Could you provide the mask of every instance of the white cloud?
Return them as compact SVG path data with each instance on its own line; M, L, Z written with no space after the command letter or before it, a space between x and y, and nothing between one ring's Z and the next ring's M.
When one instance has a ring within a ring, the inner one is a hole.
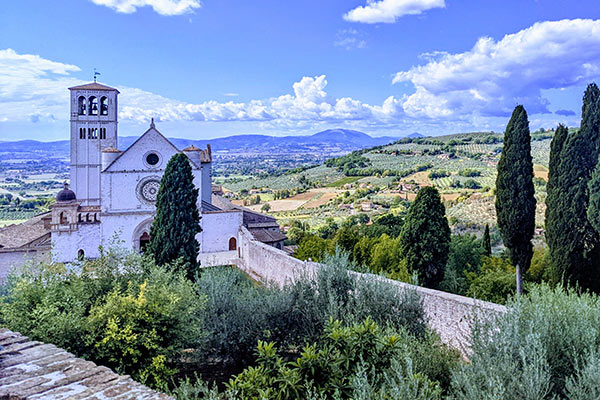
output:
M420 14L424 11L434 8L441 8L445 7L445 0L367 0L366 6L360 6L351 10L344 15L344 19L351 22L372 23L394 23L399 18L406 15L415 15Z
M361 49L366 47L366 42L363 38L363 34L355 29L345 29L337 31L336 38L334 42L335 46L344 48L347 50L357 49Z
M323 122L368 121L377 124L385 124L396 121L403 116L401 100L390 96L382 105L370 105L348 97L333 99L326 92L327 81L325 75L312 77L304 77L292 85L293 93L263 100L259 99L243 102L219 102L212 100L195 104L168 98L137 88L117 86L121 93L119 116L122 121L145 122L153 118L159 121L200 121L223 122L240 121L269 122L272 126L289 127ZM69 95L67 87L86 83L69 74L80 70L77 66L50 61L35 55L21 55L9 49L0 52L0 120L15 121L45 122L68 119Z
M470 115L479 114L483 116L508 116L516 104L524 104L529 113L548 113L549 101L542 96L541 90L562 88L585 84L600 77L600 20L586 20L576 19L537 23L514 34L507 35L497 42L488 37L480 38L471 50L456 54L437 53L424 65L414 67L407 71L398 72L393 79L394 83L411 82L417 90L404 101L404 109L408 115L415 117L445 117L464 118Z
M106 6L115 10L120 13L124 13L128 14L136 12L138 7L150 6L157 13L161 15L168 16L179 15L191 12L195 9L201 7L201 2L198 0L91 0L96 4Z

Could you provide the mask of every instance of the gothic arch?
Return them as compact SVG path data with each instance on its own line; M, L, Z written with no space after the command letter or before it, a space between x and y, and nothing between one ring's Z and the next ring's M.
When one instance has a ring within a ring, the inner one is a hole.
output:
M139 246L144 244L143 240L148 240L151 226L153 221L153 216L152 218L148 218L144 220L140 223L138 225L134 230L132 236L132 240L133 248L139 252L143 249ZM142 243L139 241L142 240Z

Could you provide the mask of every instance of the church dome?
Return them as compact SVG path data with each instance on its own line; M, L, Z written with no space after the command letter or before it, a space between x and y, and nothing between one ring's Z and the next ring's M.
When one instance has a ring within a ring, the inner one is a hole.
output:
M68 202L76 200L76 196L74 192L73 191L69 189L69 187L67 183L65 183L63 189L57 194L56 199L57 202Z

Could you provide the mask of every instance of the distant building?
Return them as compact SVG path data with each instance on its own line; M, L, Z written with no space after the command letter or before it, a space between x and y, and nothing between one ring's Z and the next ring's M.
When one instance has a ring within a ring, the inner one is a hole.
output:
M70 130L71 152L70 176L71 188L66 185L58 194L51 211L24 223L0 229L0 275L10 265L22 263L25 258L51 258L56 262L69 262L79 258L94 258L99 256L99 246L108 247L116 240L126 247L138 251L143 251L150 238L150 230L155 214L155 203L161 179L168 161L175 154L183 152L188 158L199 193L197 206L201 214L202 232L197 235L201 253L214 253L238 250L240 228L245 225L259 241L281 248L285 238L273 218L237 207L220 208L217 204L222 197L222 187L212 184L211 172L212 158L210 144L205 150L192 146L180 150L158 131L153 120L148 129L125 151L118 150L117 119L118 90L95 82L70 88L71 97Z

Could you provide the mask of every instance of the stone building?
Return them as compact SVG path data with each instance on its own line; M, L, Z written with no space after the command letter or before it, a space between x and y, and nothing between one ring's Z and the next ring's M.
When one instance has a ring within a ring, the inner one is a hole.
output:
M99 256L99 247L108 247L115 243L141 252L150 239L150 229L155 213L155 201L166 164L173 155L183 152L188 158L199 193L197 206L201 214L202 232L197 235L201 253L238 251L238 232L244 224L256 234L257 239L280 248L285 238L273 218L234 206L220 196L222 190L212 184L211 174L212 156L210 145L205 149L190 146L180 151L157 129L153 121L144 133L125 151L118 150L118 120L117 116L118 90L95 82L70 88L70 171L71 189L67 185L59 193L50 213L36 217L20 225L10 226L0 230L0 270L27 257L46 257L51 250L51 259L56 262L69 262L78 258L94 258Z

